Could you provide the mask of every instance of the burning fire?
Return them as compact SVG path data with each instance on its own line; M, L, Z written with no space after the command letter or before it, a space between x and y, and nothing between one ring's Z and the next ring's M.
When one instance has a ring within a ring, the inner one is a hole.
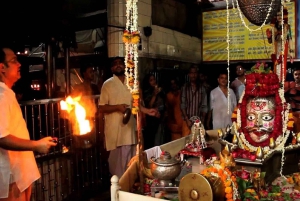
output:
M61 110L67 111L70 116L72 123L73 123L74 131L80 135L83 135L89 133L91 130L91 128L89 120L86 119L86 111L85 109L79 102L81 98L80 96L73 98L70 96L68 96L64 102L64 100L60 101ZM75 119L74 117L75 115Z

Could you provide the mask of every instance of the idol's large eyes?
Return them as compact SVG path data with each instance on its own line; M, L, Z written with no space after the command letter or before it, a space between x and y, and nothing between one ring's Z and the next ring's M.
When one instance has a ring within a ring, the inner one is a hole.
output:
M249 121L252 121L256 119L256 116L253 114L248 114L247 118L248 118Z
M273 119L274 117L270 114L262 114L262 117L261 117L263 121L269 121Z

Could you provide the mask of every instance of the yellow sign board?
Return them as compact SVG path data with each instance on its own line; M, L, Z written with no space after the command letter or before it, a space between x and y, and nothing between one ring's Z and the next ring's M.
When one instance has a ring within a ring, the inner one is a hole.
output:
M271 44L269 44L266 34L266 30L272 26L266 25L261 29L251 33L243 24L239 16L239 10L236 8L229 10L229 22L230 50L230 60L251 60L270 59L273 52L273 48ZM203 12L203 61L227 61L227 29L227 10L218 10L216 11L211 11ZM295 5L294 1L287 4L289 16L288 17L288 22L291 26L293 41L295 43ZM257 29L258 27L252 24L242 15L245 22L250 29Z

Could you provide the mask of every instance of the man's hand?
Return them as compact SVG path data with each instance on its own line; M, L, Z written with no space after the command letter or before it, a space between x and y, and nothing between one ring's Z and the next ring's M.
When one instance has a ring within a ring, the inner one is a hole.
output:
M119 107L118 108L119 112L124 113L125 113L126 109L130 106L125 104L121 104L117 106Z
M58 144L54 142L55 140L51 137L46 137L44 138L43 138L37 141L36 142L35 150L33 151L36 151L40 153L45 154L49 152L49 150L52 146L56 146Z

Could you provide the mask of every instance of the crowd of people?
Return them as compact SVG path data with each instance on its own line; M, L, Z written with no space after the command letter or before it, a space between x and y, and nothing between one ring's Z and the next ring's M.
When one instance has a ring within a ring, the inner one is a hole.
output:
M245 69L242 63L237 63L235 71L237 76L228 89L228 76L226 71L219 73L217 79L218 87L212 88L208 81L208 76L199 70L198 65L192 65L188 72L188 81L182 84L177 77L170 77L167 90L160 85L154 74L149 73L143 78L140 88L140 114L143 129L144 149L148 149L190 134L193 122L197 117L207 129L222 129L232 124L231 116L245 88ZM33 152L47 153L52 146L56 146L56 141L51 136L36 141L30 140L28 131L15 95L11 88L21 76L20 71L21 64L17 61L17 57L11 49L2 46L0 50L0 102L1 106L0 114L0 200L29 200L31 192L31 184L40 177L34 157ZM110 173L121 177L127 168L127 164L136 153L137 137L135 116L131 115L129 121L124 123L124 114L132 105L132 95L126 85L125 66L123 58L113 58L111 65L113 76L104 82L101 89L92 83L94 74L92 65L86 65L82 67L80 72L83 79L82 83L74 87L73 94L92 95L100 94L99 108L90 112L102 115L104 119L104 129L106 150L110 152L108 160ZM294 81L286 81L285 86L285 93L287 101L291 104L295 120L295 131L300 132L299 120L300 116L300 67L293 70ZM32 174L26 174L29 166Z

